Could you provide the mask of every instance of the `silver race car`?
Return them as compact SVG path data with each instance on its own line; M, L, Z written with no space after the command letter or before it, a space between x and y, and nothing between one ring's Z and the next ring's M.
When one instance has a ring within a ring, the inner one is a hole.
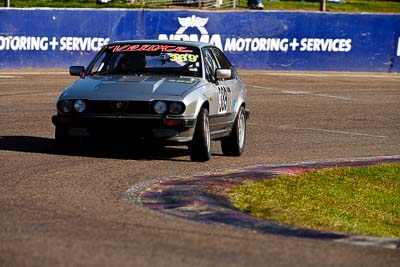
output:
M202 43L177 41L144 40L115 42L107 45L98 53L86 69L82 66L70 66L70 75L81 77L77 81L63 91L57 102L57 114L52 119L55 126L55 140L57 146L68 147L84 137L107 140L126 138L131 139L156 139L168 144L188 144L191 161L208 161L211 155L211 140L220 140L223 154L230 156L239 156L244 152L246 133L246 124L249 114L246 101L246 87L225 55L217 47Z

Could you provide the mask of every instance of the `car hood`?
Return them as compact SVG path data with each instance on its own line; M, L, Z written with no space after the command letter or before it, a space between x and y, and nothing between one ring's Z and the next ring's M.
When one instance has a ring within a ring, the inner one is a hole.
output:
M61 97L72 99L111 100L115 99L122 100L129 100L139 98L152 98L158 96L180 96L201 82L201 78L181 77L165 77L143 76L117 76L95 76L82 78L78 80L68 88L64 92Z

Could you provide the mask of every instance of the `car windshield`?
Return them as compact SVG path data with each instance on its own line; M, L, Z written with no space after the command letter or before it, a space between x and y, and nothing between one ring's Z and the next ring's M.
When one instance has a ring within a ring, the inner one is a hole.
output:
M136 44L134 43L130 44L106 45L90 64L87 73L90 75L108 75L112 74L119 75L140 75L145 74L174 75L196 77L201 77L201 63L199 49L195 47L166 44Z

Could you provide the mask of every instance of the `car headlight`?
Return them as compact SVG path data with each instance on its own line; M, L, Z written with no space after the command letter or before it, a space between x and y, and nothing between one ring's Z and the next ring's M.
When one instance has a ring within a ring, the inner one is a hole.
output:
M178 102L172 102L171 104L170 102L168 109L169 113L170 113L174 115L182 114L184 110L184 107L182 103Z
M156 103L155 101L154 107L154 111L159 114L164 114L167 110L167 106L165 102L161 101L157 101Z
M67 100L62 100L58 102L58 110L62 113L68 113L72 112L72 111L74 107L73 103L71 102L73 101Z
M85 111L86 109L86 102L82 100L79 100L75 101L74 105L74 109L78 112L81 113Z

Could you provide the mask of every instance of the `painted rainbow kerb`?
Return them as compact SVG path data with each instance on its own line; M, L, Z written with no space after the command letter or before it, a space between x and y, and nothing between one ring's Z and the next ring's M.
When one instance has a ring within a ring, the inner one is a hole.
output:
M351 234L304 229L284 224L271 220L254 217L240 211L232 205L227 196L227 191L232 188L241 185L255 182L260 180L277 178L283 175L298 175L308 170L332 168L333 167L347 167L366 166L387 163L400 163L400 156L390 156L388 157L382 157L350 160L346 161L332 161L303 163L294 165L276 166L268 166L260 165L220 171L189 176L172 178L152 184L139 193L135 201L144 207L170 215L194 221L198 221L206 223L223 223L257 231L263 233L310 238L337 240L351 238ZM394 247L400 247L400 240L395 241Z

